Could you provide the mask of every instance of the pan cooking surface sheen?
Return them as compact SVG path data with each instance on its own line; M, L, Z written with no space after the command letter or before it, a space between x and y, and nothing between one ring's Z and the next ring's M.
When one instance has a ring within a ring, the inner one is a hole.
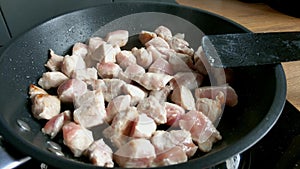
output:
M6 140L18 149L32 157L45 163L60 168L97 168L94 166L70 159L72 156L68 150L63 150L67 157L59 157L47 150L47 142L49 138L41 133L41 123L34 119L30 112L30 102L28 98L28 87L30 83L36 84L42 73L46 71L44 65L48 58L49 48L53 49L56 53L64 55L69 52L73 44L80 41L83 42L101 27L109 22L124 16L136 13L149 12L164 13L177 16L188 21L200 29L206 34L239 33L247 32L247 30L241 26L219 16L197 9L177 5L148 3L114 3L86 9L63 15L46 22L32 29L18 38L14 39L1 55L0 66L0 101L1 105L0 112L0 132ZM198 154L186 163L164 167L167 168L204 168L215 165L238 153L245 151L263 137L271 128L279 117L284 106L286 95L286 81L282 66L279 64L267 66L246 68L233 68L233 75L234 79L231 85L236 91L239 96L239 102L237 106L233 108L226 108L218 127L223 139L223 140L215 144L213 150L206 154ZM181 30L181 27L170 20L165 21L161 20L152 23L163 25L166 24L177 33L189 33ZM130 27L138 28L141 25L149 25L145 29L149 30L160 25L148 24L153 21L151 20L141 20ZM25 129L20 127L20 120L28 124ZM200 36L191 34L190 37L195 37ZM127 29L125 24L123 29ZM155 20L158 18L151 18ZM26 129L28 126L30 130Z

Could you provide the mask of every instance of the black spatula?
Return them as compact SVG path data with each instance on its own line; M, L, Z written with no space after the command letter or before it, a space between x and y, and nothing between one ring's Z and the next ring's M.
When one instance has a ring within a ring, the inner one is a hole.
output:
M246 33L234 34L212 35L208 35L203 37L202 42L202 46L208 60L211 65L215 67L230 67L253 66L271 64L277 64L283 62L293 61L300 60L300 32L282 32L280 33Z

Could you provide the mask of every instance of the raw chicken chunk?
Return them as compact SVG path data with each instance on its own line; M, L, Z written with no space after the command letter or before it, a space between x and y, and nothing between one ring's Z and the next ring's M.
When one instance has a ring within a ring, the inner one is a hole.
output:
M169 85L166 85L166 86L159 90L153 90L149 93L149 97L150 95L155 97L159 102L160 103L162 104L167 101L169 95L173 89L173 87Z
M126 30L118 30L116 31L110 32L106 35L105 40L106 42L111 44L114 45L119 45L117 46L121 47L125 46L128 41L129 36L129 32Z
M66 75L69 77L71 77L73 72L76 70L80 69L84 69L86 68L86 64L82 57L77 55L70 55L72 56L66 55L64 58L64 59L62 63L61 71Z
M133 50L131 50L133 54L136 58L136 63L146 69L149 67L153 60L152 55L151 53L150 53L143 47L139 49L135 47L133 48L131 49Z
M54 138L61 130L64 124L70 121L71 119L71 112L68 110L65 111L51 118L45 125L42 129L42 131L43 133L48 135L52 138Z
M51 48L50 51L50 57L46 64L45 65L46 67L52 71L60 71L61 69L61 67L64 57L56 54L54 52Z
M72 50L72 55L76 55L80 56L84 59L85 57L88 53L88 45L85 44L80 42L78 42L74 44Z
M146 47L153 46L156 48L170 48L169 44L162 38L160 37L155 37L153 38L146 43L145 44Z
M173 69L170 63L164 59L160 57L161 58L157 58L151 65L148 70L148 72L159 73L167 74L169 75L173 75L174 73L173 74Z
M166 27L161 25L162 26L157 27L154 31L158 36L166 40L170 39L171 37L172 39L172 33L170 29Z
M47 72L43 73L43 76L39 79L38 83L42 88L47 90L48 89L57 87L65 81L69 79L66 75L62 73L57 71L58 72L54 71L56 72Z
M113 44L106 43L102 43L91 55L91 59L92 59L99 62L116 62L116 55L119 51L120 53L120 48L112 45Z
M166 86L167 83L173 78L172 76L160 73L156 73L149 72L142 74L138 74L134 75L131 79L135 81L148 90L159 90Z
M57 91L59 99L63 102L73 102L75 98L75 96L79 96L83 94L87 91L87 84L84 82L80 80L76 79L70 79L65 81L58 87Z
M68 122L70 123L65 124L62 129L63 133L64 144L72 151L75 157L77 157L81 156L84 151L89 148L89 147L94 141L93 136L91 131L73 122Z
M113 156L113 152L111 148L102 140L104 139L100 139L95 141L88 147L88 148L85 153L89 158L92 163L93 164L97 166L106 167L110 167L110 168L114 167Z
M104 91L102 87L102 90L104 95L105 101L109 102L116 97L122 94L122 86L127 83L124 82L124 81L117 79L103 79L104 82L106 87L105 87Z
M193 95L192 93L187 87L183 86L177 86L173 91L171 95L171 100L175 103L179 105L185 109L188 110L196 110L195 104L195 100Z
M189 159L188 158L186 154L182 149L181 147L177 146L175 146L170 149L158 154L157 155L153 162L151 166L152 167L166 166L173 165L185 162Z
M140 114L136 119L132 128L130 136L136 138L150 138L154 132L155 132L157 127L155 121L151 118L149 117L145 114Z
M106 121L109 123L111 123L113 119L118 113L128 111L126 110L130 107L131 97L130 95L121 95L114 98L114 99L109 102L106 109L107 115Z
M136 105L142 100L147 97L147 93L140 88L134 85L130 84L124 84L122 87L122 91L123 93L131 96L131 98L130 105L134 106Z
M30 98L32 98L37 95L40 94L48 94L45 90L35 85L31 84L30 84L29 88L29 92Z
M117 53L116 57L116 61L122 69L126 69L129 66L133 64L136 64L136 58L131 51L123 50L121 52Z
M176 104L168 102L165 102L165 110L167 114L167 122L166 124L171 126L176 127L179 125L179 119L185 114L185 110L180 106Z
M96 80L97 80L98 76L97 74L97 70L94 68L88 68L84 69L79 69L74 71L72 75L73 80L74 79L76 79L86 82Z
M112 62L102 62L98 64L97 65L98 74L101 78L105 79L103 78L115 78L119 77L119 73L123 71L122 70L120 66L119 65Z

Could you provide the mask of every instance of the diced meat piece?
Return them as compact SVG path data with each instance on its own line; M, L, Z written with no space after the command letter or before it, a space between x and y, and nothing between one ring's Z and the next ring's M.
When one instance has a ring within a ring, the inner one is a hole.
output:
M79 96L83 94L87 91L87 84L84 82L80 80L76 79L70 79L65 81L58 87L57 91L59 98L62 102L73 102L75 98L75 96Z
M152 135L156 130L157 126L154 120L146 115L147 114L139 114L139 115L135 121L133 126L132 129L131 133L131 137L138 138L150 138Z
M148 53L150 53L152 57L152 61L153 59L152 63L154 61L158 58L162 58L168 60L169 56L166 55L161 53L156 47L152 46L149 46L145 49L147 49Z
M77 55L83 57L81 58L85 58L85 57L88 53L88 46L86 44L79 42L77 44L76 42L73 46L72 51L72 55Z
M187 87L183 86L177 86L173 91L171 95L171 100L175 103L179 105L185 109L188 110L195 110L195 100L192 94L192 93Z
M150 53L143 47L139 49L135 47L133 48L131 49L133 50L131 50L133 54L136 58L136 63L146 69L150 66L153 60L151 53Z
M48 94L45 90L35 85L31 84L30 84L29 88L29 92L30 98L32 98L36 95L41 94Z
M190 132L193 140L197 143L200 150L204 152L207 152L211 150L213 143L217 141L222 139L221 135L220 134L214 126L212 122L202 113L198 111L192 110L187 113L183 116L179 122L180 127L184 130L186 130Z
M225 97L225 104L232 107L236 105L237 105L238 101L238 96L234 89L231 86L227 85L223 85L219 86L212 86L202 87L195 89L195 97L198 98L204 98L215 99L216 97L219 93L220 92L224 93ZM223 104L223 102L220 103Z
M72 77L73 79L77 79L85 82L89 81L96 80L98 79L97 70L93 67L94 68L89 68L76 70L73 72Z
M93 37L89 38L87 43L88 45L88 47L91 53L92 53L100 46L104 43L106 43L102 38L98 37Z
M170 132L162 130L156 130L150 140L154 147L157 155L158 154L159 154L169 150L174 147L176 146L173 139L172 134L171 136Z
M75 55L71 55L73 56L66 55L64 58L61 69L63 73L69 77L71 77L73 72L76 70L81 69L85 69L86 67L86 66L85 62L81 56Z
M185 34L183 33L177 33L173 36L180 39L184 39L185 38Z
M160 37L155 37L153 38L146 43L145 44L146 47L153 46L157 48L170 48L169 44L162 38Z
M140 32L139 35L139 39L140 41L143 45L153 38L157 37L157 34L153 32L145 31L144 30Z
M92 58L92 53L89 53L84 59L84 60L86 64L87 69L88 68L97 67L97 64L100 62L95 60Z
M45 134L49 135L52 139L60 132L62 128L65 123L70 121L71 119L71 112L68 110L65 111L51 118L45 125L42 129L42 132Z
M137 110L136 107L129 107L126 111L120 112L117 114L115 116L110 126L103 130L103 135L107 138L118 148L125 144L131 139L130 135L135 121L138 116L139 115Z
M130 95L121 95L114 98L114 99L109 102L106 109L107 115L106 121L109 123L111 123L111 122L115 116L117 114L125 111L130 107L131 97Z
M156 28L154 32L160 37L166 40L172 38L172 33L170 29L164 26L160 26Z
M129 168L141 168L150 167L153 161L156 157L155 151L153 146L149 140L141 138L137 139L134 139L130 141L126 144L121 147L116 151L114 155L114 159L118 164L120 167Z
M138 74L144 74L146 72L144 68L136 64L133 64L129 66L125 69L124 73L128 78L132 78L134 76Z
M74 121L86 128L88 128L96 126L103 123L105 121L106 117L107 116L105 107L104 98L101 90L96 90L92 91L88 91L82 95L79 96L75 98L75 108L73 115Z
M173 49L177 52L179 53L183 53L189 55L189 56L193 56L194 52L194 50L193 49L189 47L189 43L183 39L177 37L173 37L167 40L167 41L171 49Z
M122 91L123 93L131 96L131 100L130 105L134 106L136 105L147 96L147 93L140 88L134 85L130 84L124 84L122 87Z
M81 156L84 151L89 148L89 147L93 142L94 141L93 137L92 132L85 128L73 122L68 122L70 123L65 124L62 129L63 133L63 141L66 146L72 151L75 157L77 157Z
M56 54L54 52L51 48L50 51L50 57L46 64L45 65L46 67L52 71L60 71L61 69L61 67L64 57Z
M172 85L175 86L182 86L182 85L186 87L191 90L198 88L202 84L204 77L200 73L192 72L179 72L174 75L174 78L171 82L175 83Z
M138 83L139 84L144 87L148 90L159 90L166 86L167 83L173 78L172 76L160 73L156 73L148 72L147 73L134 75L131 79Z
M115 30L117 31L110 32L106 35L105 40L106 42L111 44L114 45L119 45L117 46L121 47L125 46L128 41L129 36L129 32L126 30Z
M102 78L116 78L120 75L119 74L122 70L120 66L119 65L112 62L102 62L98 64L97 65L98 75Z
M175 53L177 54L173 54L169 56L169 60L168 60L172 67L174 73L181 72L192 72L193 64L193 60L192 62L191 58L186 55Z
M122 69L126 69L129 66L133 64L136 64L136 58L132 53L131 51L123 50L121 52L117 53L116 58L116 60L119 65Z
M60 72L47 72L43 73L43 76L39 79L38 83L42 88L47 90L48 89L58 87L60 84L69 79L66 75Z
M113 156L113 152L111 148L102 140L104 139L100 139L93 142L86 151L85 154L87 154L87 155L92 163L93 164L97 166L106 167L110 167L110 168L114 167Z
M55 96L47 94L36 94L35 96L31 98L32 104L32 112L34 117L38 119L46 119L48 120L52 118L60 113L61 105L61 103L57 96Z
M150 72L157 73L161 73L171 75L173 75L173 69L170 63L164 59L162 58L157 58L151 65L148 70Z
M169 95L173 89L173 87L169 85L166 86L159 90L153 90L149 93L149 97L150 95L155 97L159 102L160 103L162 104L167 101Z
M119 47L115 47L111 44L107 43L104 43L98 47L91 55L91 58L96 61L101 62L116 62L116 54L121 51Z
M165 124L167 121L167 116L166 111L164 107L164 105L160 104L158 100L154 97L152 96L150 96L146 98L139 102L138 106L137 104L137 109L139 113L144 113L153 119L158 124Z
M87 81L86 84L87 84L87 88L90 90L100 90L104 93L107 92L107 87L103 79L97 79L95 80Z
M127 83L124 82L124 81L117 79L103 79L104 82L106 86L105 90L102 90L104 95L105 101L109 102L114 98L122 94L122 86Z
M157 156L153 162L154 163L150 166L153 167L166 166L173 165L185 162L189 159L188 158L185 152L178 146L176 146L166 151L159 154L157 154Z
M181 116L185 114L185 110L180 106L176 104L168 102L165 102L165 108L167 115L167 122L166 124L171 126L178 127L179 123L179 118L180 120Z

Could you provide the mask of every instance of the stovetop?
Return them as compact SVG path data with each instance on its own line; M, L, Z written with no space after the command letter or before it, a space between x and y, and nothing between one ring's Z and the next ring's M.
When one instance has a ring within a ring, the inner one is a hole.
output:
M287 101L282 113L279 119L272 129L257 143L254 146L238 156L240 158L239 169L256 169L261 168L265 169L269 168L282 169L300 169L300 124L298 121L300 118L300 113L292 104ZM0 0L0 52L7 43L13 38L19 35L33 26L53 17L64 13L70 11L104 3L118 1L123 1L121 0L84 0L86 1L78 0L47 0L43 1L37 0ZM45 169L46 168L51 169L52 167L41 163L33 159L30 160L16 169L39 168ZM17 151L7 143L0 142L0 148L6 147L4 148L16 159L26 156ZM211 168L217 169L226 168L226 164L224 163ZM50 12L38 12L42 15L36 15L37 12L42 10L46 10ZM174 0L167 0L167 2L174 3ZM166 2L162 0L155 0L159 2L161 1ZM33 3L37 5L32 6ZM16 9L20 9L17 12ZM0 154L0 159L2 158Z

